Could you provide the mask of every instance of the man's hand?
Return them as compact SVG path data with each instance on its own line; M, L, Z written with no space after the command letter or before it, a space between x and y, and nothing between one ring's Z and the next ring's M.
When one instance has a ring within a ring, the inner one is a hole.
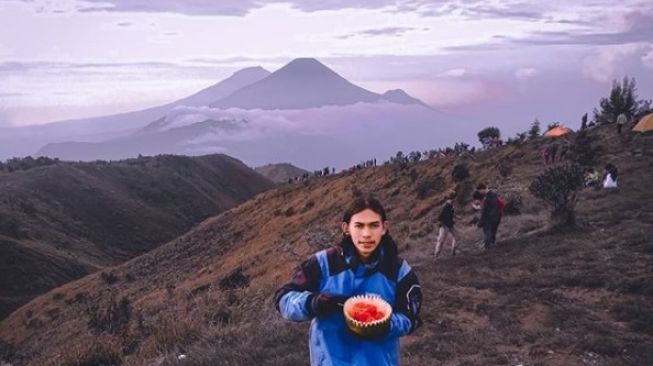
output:
M344 302L347 300L347 297L337 296L322 293L310 295L307 300L307 306L309 310L314 316L323 317L327 317L333 315L338 312L342 312Z

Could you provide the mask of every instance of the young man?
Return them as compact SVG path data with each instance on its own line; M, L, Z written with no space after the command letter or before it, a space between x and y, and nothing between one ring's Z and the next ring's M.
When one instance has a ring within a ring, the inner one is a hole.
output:
M488 188L486 184L480 182L475 189L483 195L483 198L481 210L481 216L478 225L483 229L484 237L484 248L487 250L491 248L496 243L496 235L501 219L501 213L499 208L498 197L496 193Z
M448 194L445 204L438 217L439 225L440 225L434 253L434 257L437 258L441 250L444 241L450 236L452 241L451 244L451 254L453 257L456 253L456 239L457 235L454 229L454 220L455 212L453 206L453 200L456 195L455 191Z
M315 366L387 366L400 365L400 346L399 337L412 333L422 323L419 316L422 299L421 289L416 275L406 261L398 256L396 243L389 235L385 209L375 198L362 197L354 200L345 212L342 223L343 237L339 246L319 251L301 265L291 280L275 293L276 306L283 318L293 321L311 321L309 337L310 365ZM393 309L387 334L371 339L361 337L348 329L344 318L343 305L347 297L374 292L391 305Z

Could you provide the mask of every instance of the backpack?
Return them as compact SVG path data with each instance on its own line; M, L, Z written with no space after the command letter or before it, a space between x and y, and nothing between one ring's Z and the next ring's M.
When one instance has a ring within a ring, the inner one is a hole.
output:
M505 206L505 202L502 198L497 195L497 212L499 215L503 215Z

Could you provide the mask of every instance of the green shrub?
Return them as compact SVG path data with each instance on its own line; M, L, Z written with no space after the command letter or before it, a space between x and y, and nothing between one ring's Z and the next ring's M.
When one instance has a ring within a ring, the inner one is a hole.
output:
M581 166L575 165L565 165L549 168L532 182L529 188L530 192L537 198L541 199L551 206L551 216L554 220L554 224L567 225L571 225L575 224L575 205L578 191L583 185L583 172Z

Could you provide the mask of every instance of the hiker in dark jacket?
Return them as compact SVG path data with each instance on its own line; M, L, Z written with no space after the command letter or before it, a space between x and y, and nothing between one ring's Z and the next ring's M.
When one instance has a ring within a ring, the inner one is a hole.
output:
M421 289L416 275L407 262L399 257L397 246L389 234L385 210L375 198L366 197L354 200L344 215L342 224L343 236L340 245L319 251L301 264L291 281L281 287L275 294L275 306L284 319L298 322L310 320L309 342L310 364L323 366L383 366L400 365L400 337L410 334L421 325L420 312L422 297ZM392 306L393 310L386 334L371 339L360 336L349 330L345 322L343 304L348 297L368 293L377 294Z
M555 144L553 144L550 149L550 161L552 164L555 163L556 159L556 155L558 150L558 146Z
M456 195L455 191L448 195L445 203L438 217L438 220L440 225L435 248L434 255L437 258L441 250L443 242L450 236L452 240L451 245L451 254L453 257L456 253L456 240L457 234L454 229L454 219L455 213L453 205L453 200Z
M483 229L484 237L484 247L486 250L495 245L496 235L501 218L498 205L498 197L496 193L488 188L486 184L482 183L476 186L476 188L484 197L482 202L481 215L478 225Z

